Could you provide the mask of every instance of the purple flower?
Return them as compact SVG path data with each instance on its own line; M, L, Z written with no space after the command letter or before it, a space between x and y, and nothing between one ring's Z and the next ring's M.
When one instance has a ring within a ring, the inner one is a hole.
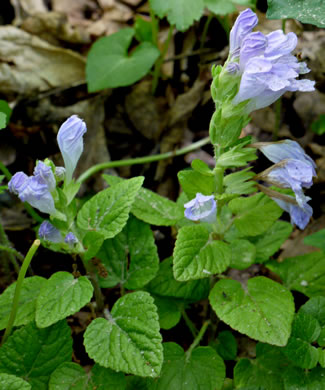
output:
M72 246L78 242L78 240L72 232L69 232L65 237L64 242L69 245Z
M34 171L34 175L38 180L41 184L42 183L46 184L50 192L52 192L56 187L56 181L52 170L50 166L46 165L43 161L38 161L38 163L35 168Z
M85 122L76 116L78 115L73 115L64 122L61 126L57 135L57 139L61 153L63 157L66 170L66 179L68 183L71 181L73 173L75 169L83 150L83 134L87 131Z
M255 13L248 8L241 12L238 17L230 33L230 57L234 58L238 57L240 48L243 40L247 34L249 34L252 30L258 23L258 19Z
M267 47L268 41L264 34L260 32L254 32L249 34L243 39L242 44L240 51L240 66L241 70L244 70L247 63L251 57L262 55Z
M206 196L200 193L197 193L195 198L188 202L189 203L184 204L185 210L184 214L186 218L193 221L212 222L215 220L217 207L216 202L213 195L209 196Z
M8 184L9 191L17 195L24 190L27 185L29 177L24 173L22 172L17 172L11 179Z
M272 198L281 208L290 214L291 223L297 225L302 231L306 227L313 213L313 208L306 202L311 199L306 196L305 202L301 206L294 204L295 202L294 197L289 197L292 198L292 202L287 202L281 199Z
M65 173L66 171L64 167L56 167L55 170L55 176L59 181L64 180L65 176Z
M53 226L50 222L46 221L45 221L40 225L39 232L39 236L44 240L49 241L55 243L59 243L63 241L62 235L61 234L59 230Z

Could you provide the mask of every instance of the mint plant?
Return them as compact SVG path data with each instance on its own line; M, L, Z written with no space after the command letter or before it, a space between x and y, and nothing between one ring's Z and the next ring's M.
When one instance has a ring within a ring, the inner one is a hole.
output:
M309 71L305 63L299 63L292 53L297 43L297 35L279 30L266 35L252 31L258 22L256 14L247 8L238 17L230 33L230 52L226 63L212 68L211 94L215 104L209 132L215 160L213 169L198 159L192 162L191 168L177 173L183 191L176 203L143 187L144 177L124 179L104 174L109 187L99 192L79 206L76 198L81 182L94 172L109 167L110 163L91 168L76 180L73 174L83 151L83 136L87 130L84 121L73 114L59 129L57 140L64 162L64 167L57 167L49 159L37 162L32 177L18 171L7 184L10 191L48 217L38 228L38 236L24 259L17 282L8 287L0 297L0 328L5 330L0 355L0 381L4 388L48 389L75 388L172 390L181 389L288 389L306 386L324 387L325 359L324 245L318 240L322 233L308 237L306 242L322 250L276 262L272 258L291 233L293 224L304 230L313 213L304 189L310 189L317 166L296 141L260 142L241 136L242 129L250 120L249 114L274 102L287 91L313 91L315 82L297 77ZM81 258L84 270L71 273L59 270L47 279L37 276L25 277L28 266L40 244L51 250ZM91 313L90 320L85 326L83 337L85 351L95 364L88 373L72 359L72 337L66 318L77 313L86 306ZM177 238L170 258L160 260L151 226L173 227ZM160 329L169 330L179 323L181 316L193 337L191 345L180 345L166 338ZM238 358L236 340L230 328L256 341L256 359ZM262 264L281 278L281 284L267 274L236 280L228 269L244 270L254 264ZM252 172L258 149L273 164L261 173ZM291 290L299 291L310 298L297 312ZM225 360L236 360L233 379L226 381ZM194 325L189 313L199 308L201 315ZM291 224L279 220L284 210L290 214ZM132 59L123 59L121 67L128 70ZM172 7L170 2L156 2L157 7ZM129 44L134 31L128 31L125 43ZM109 301L101 292L108 287Z

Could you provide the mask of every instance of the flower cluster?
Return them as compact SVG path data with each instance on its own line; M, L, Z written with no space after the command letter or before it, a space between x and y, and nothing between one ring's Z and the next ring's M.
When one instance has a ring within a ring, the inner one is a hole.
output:
M40 226L39 231L39 235L43 240L48 241L54 243L60 243L64 242L70 246L73 247L78 241L78 240L72 232L70 232L66 235L64 239L63 238L60 231L56 228L49 222L48 221L44 221Z
M248 112L268 106L278 99L285 91L313 91L315 82L305 79L301 81L296 78L301 74L309 73L309 70L304 62L299 63L296 57L291 54L297 44L297 36L292 32L284 34L282 30L277 30L265 35L260 32L252 32L258 21L256 14L249 9L244 10L246 11L241 12L232 29L230 35L230 52L226 67L227 71L231 74L238 74L241 78L238 92L233 101L235 105L248 100L245 110Z
M273 198L281 208L290 213L292 222L302 229L304 229L313 213L312 209L307 202L311 199L304 195L303 188L310 188L313 183L313 176L316 176L316 166L313 160L308 156L297 142L289 140L272 143L259 143L255 144L268 159L274 163L274 165L257 176L257 178L264 180L281 188L289 188L293 190L295 194L295 199L292 197L288 198L288 202L279 199Z
M210 222L214 222L216 218L217 205L213 195L209 196L206 196L200 193L197 193L195 198L185 204L184 203L185 210L184 214L187 219L194 221Z

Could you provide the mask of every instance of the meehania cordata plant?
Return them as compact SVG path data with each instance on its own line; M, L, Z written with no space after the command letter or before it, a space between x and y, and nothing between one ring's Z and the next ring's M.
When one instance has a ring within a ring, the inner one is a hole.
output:
M312 209L303 190L311 187L316 165L296 141L252 142L250 137L240 138L242 129L249 121L249 112L270 105L286 91L314 91L314 81L297 78L308 71L306 64L299 62L292 53L297 43L297 35L279 30L266 35L252 31L259 20L249 8L239 15L230 33L230 54L224 66L213 67L211 93L216 106L210 125L210 138L214 149L215 167L211 170L203 161L193 160L191 168L178 173L183 192L176 204L142 187L143 176L126 180L113 176L103 175L110 187L96 194L78 209L75 197L81 180L74 181L73 174L82 152L86 124L75 115L63 123L57 136L65 167L55 167L50 160L38 161L32 177L18 171L9 182L9 189L21 199L50 217L39 226L39 239L50 249L81 256L86 272L85 276L61 272L54 273L48 280L37 276L24 278L14 324L17 328L0 349L0 375L22 377L32 384L32 389L59 389L62 383L72 386L77 379L96 387L110 384L115 389L126 389L139 382L151 390L179 389L185 384L191 389L222 389L225 373L224 359L236 359L236 341L229 332L217 332L217 325L210 328L208 341L222 347L197 347L214 317L206 308L202 329L198 333L184 311L188 306L207 297L218 318L234 329L265 344L258 344L258 357L271 352L276 358L285 361L286 369L296 373L289 381L320 364L325 365L324 353L309 344L319 341L320 327L314 303L307 303L296 316L291 286L313 297L307 280L302 280L300 287L289 282L286 270L292 262L299 268L298 260L294 259L279 265L274 260L269 261L292 232L291 224L279 220L284 210L289 213L292 223L304 230L312 215ZM84 344L88 354L96 363L89 375L75 363L71 363L71 337L64 318L77 312L91 301L94 292L95 299L92 307L97 316L88 326L84 335ZM176 226L178 233L172 257L160 262L150 225L159 226ZM163 343L159 328L170 329L179 322L182 313L195 339L186 352L176 343ZM229 277L226 272L230 268L242 270L256 263L263 263L283 278L284 286L262 275L240 282ZM249 385L265 385L254 381L256 371L247 359L240 359L235 368L235 388ZM7 289L0 297L1 327L6 327L16 284ZM121 296L111 308L106 306L100 288L112 288L120 285ZM253 173L251 162L257 158L257 148L274 164L261 173ZM10 353L18 348L29 363L18 363L18 355L9 360ZM33 344L44 346L44 354L36 359ZM315 329L312 336L299 334L312 325ZM125 377L124 373L146 378ZM29 344L21 343L28 334ZM298 358L294 353L303 350ZM53 363L44 367L44 361ZM36 387L42 382L45 387Z

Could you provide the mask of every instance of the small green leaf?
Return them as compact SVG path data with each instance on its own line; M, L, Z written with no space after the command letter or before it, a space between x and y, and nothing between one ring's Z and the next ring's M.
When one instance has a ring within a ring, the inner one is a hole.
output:
M189 199L194 199L197 193L201 193L204 195L210 195L214 192L215 188L215 180L213 176L208 176L199 172L189 169L178 172L178 179L183 190L185 192Z
M192 354L189 357L177 343L164 343L164 363L162 369L161 374L157 380L153 380L149 383L148 390L221 390L225 376L225 368L224 363L213 348L209 347L199 347L193 350Z
M295 367L291 367L284 372L284 389L287 390L323 390L325 387L325 369L321 368L322 367L317 367L311 370L305 370Z
M140 42L149 42L153 43L152 24L155 21L148 21L137 15L135 18L135 25L134 23L135 35L136 39Z
M2 112L0 112L0 130L4 129L6 126L6 124L7 120L6 122L7 117L6 114L5 114Z
M160 327L163 329L168 330L172 328L177 325L181 318L181 312L178 304L177 304L175 299L169 298L164 297L154 296L155 306L156 304L158 312Z
M163 356L157 309L152 298L147 292L140 291L125 295L119 299L114 305L111 313L107 315L108 319L100 318L93 320L87 329L84 335L84 345L89 356L102 366L110 368L117 371L121 371L135 375L155 377L159 375L162 366Z
M288 0L268 0L267 18L272 19L296 19L303 23L313 24L321 28L325 28L325 21L324 17L325 11L325 4L323 0L300 0L296 1Z
M150 7L157 16L159 16L159 18L163 18L167 13L169 11L170 5L170 1L172 0L164 0L166 1L158 0L149 0L150 6Z
M318 248L319 248L324 251L325 251L325 229L324 229L319 230L319 231L304 238L304 244Z
M230 209L236 216L234 223L240 233L245 236L256 236L262 234L267 231L282 214L281 208L272 200L263 194L259 193L244 199L243 197L234 199L228 205Z
M122 230L128 219L130 210L142 184L144 179L143 177L136 177L117 184L107 189L100 192L85 203L79 212L77 218L77 223L80 228L86 231L97 231L104 236L105 239L111 238L117 235Z
M129 289L136 289L142 287L155 277L159 267L159 259L153 235L149 225L131 216L121 233L109 240L105 241L97 256L102 262L108 272L108 277L99 279L101 287L113 287L119 284L123 285Z
M64 362L70 361L72 356L72 344L71 331L66 322L62 321L44 329L38 329L34 323L29 324L16 330L8 339L4 345L0 348L0 373L6 373L15 375L23 378L31 384L33 390L48 390L48 382L51 374L58 366Z
M161 226L171 226L175 224L184 217L184 207L179 205L176 203L149 190L141 187L132 206L131 211L137 218L152 225ZM123 179L113 176L107 175L103 175L104 180L110 185L113 185L120 182L123 182Z
M117 32L106 37L99 38L93 45L88 54L86 69L86 76L89 92L93 92L108 88L113 88L131 85L146 75L150 70L154 63L160 55L160 52L156 46L149 42L143 42L134 50L129 57L128 50L135 32L133 28L124 28Z
M67 272L56 272L43 284L36 303L36 322L38 327L43 328L51 325L64 318L77 312L91 300L93 293L93 288L91 282L84 276L76 278L71 274Z
M199 159L195 159L191 162L191 166L193 170L202 174L206 176L214 176L214 174L213 172L206 163Z
M160 267L156 277L146 286L147 290L152 293L164 297L168 297L184 299L184 300L192 302L198 301L207 298L209 291L209 280L205 279L201 280L196 280L185 282L180 282L175 279L173 274L172 265L172 258L169 258L160 263Z
M237 356L237 342L235 337L232 332L228 331L223 331L218 334L218 337L215 343L215 348L219 355L225 360L235 360Z
M321 330L320 334L317 340L317 344L322 347L324 347L325 345L325 328L324 326Z
M86 250L83 255L84 260L88 261L96 255L100 249L104 241L104 237L101 233L94 231L88 231L84 237L82 241L83 241L83 245L86 249Z
M187 226L183 227L179 230L174 250L174 263L173 270L175 279L182 281L186 281L192 279L198 279L207 277L211 275L224 272L228 267L231 261L231 251L229 245L224 242L212 240L208 231L202 226L196 225L194 226Z
M323 135L325 132L325 115L323 114L324 115L320 115L318 119L312 123L311 128L317 135Z
M226 187L225 192L231 194L249 194L256 191L256 183L251 180L255 175L255 173L249 170L252 168L246 168L237 172L226 175L224 179L224 186Z
M218 317L234 329L249 336L254 339L271 344L279 346L285 346L290 335L291 328L291 324L294 314L294 304L292 295L286 288L275 282L265 277L255 277L248 280L246 289L244 290L239 282L225 279L217 282L210 293L209 300Z
M256 254L256 249L253 244L246 240L240 239L236 239L230 243L231 251L232 255L231 256L231 260L230 267L236 269L243 270L247 268L254 263Z
M285 260L280 263L273 261L266 263L266 267L280 276L280 277L287 288L301 292L309 297L320 295L324 295L325 291L325 254L322 252L313 252L308 254L285 259Z
M36 300L40 291L46 280L44 277L34 276L25 278L23 282L18 304L18 309L15 320L14 326L19 326L24 325L34 320L35 316L35 310ZM11 312L13 299L15 294L16 282L8 287L0 296L0 330L5 329L8 323L9 317Z
M320 325L323 326L325 325L325 297L321 296L317 296L319 297L313 297L306 302L305 304L300 307L299 312L305 313L310 315L317 319Z
M5 100L0 100L0 130L6 127L9 122L11 116L12 110L8 104Z
M16 376L2 373L4 374L0 374L0 386L1 390L31 390L31 385L27 382L24 380Z
M318 348L318 353L319 353L318 357L318 361L321 367L324 368L325 368L325 350L321 348Z

